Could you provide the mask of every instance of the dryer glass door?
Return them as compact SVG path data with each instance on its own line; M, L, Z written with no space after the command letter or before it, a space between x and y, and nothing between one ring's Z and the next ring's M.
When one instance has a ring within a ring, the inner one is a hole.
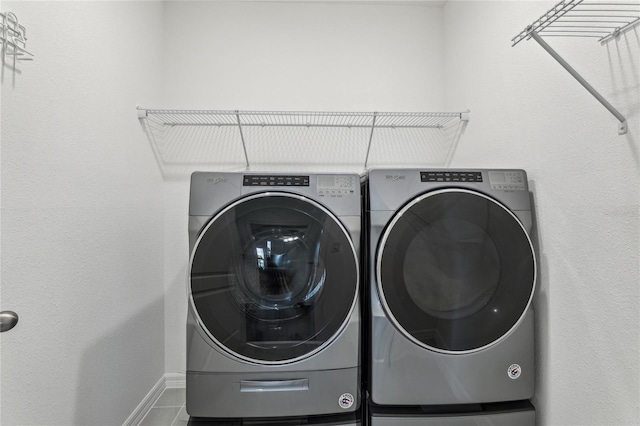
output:
M190 276L190 298L191 306L203 329L215 343L231 354L245 360L262 363L283 363L303 358L320 350L334 339L345 326L355 305L358 288L358 262L355 250L347 231L333 214L314 201L293 194L263 193L239 200L218 213L203 229L192 253Z
M399 330L416 343L439 352L458 352L473 351L495 343L510 332L524 315L531 301L535 283L535 259L531 241L519 220L502 204L482 194L462 189L446 189L425 194L413 200L395 215L383 233L377 253L377 278L378 290L384 309Z

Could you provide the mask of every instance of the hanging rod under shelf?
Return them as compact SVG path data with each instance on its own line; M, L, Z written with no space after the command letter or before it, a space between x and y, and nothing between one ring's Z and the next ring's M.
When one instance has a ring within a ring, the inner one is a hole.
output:
M544 41L542 37L586 37L597 38L602 43L621 34L640 23L640 1L628 2L600 2L580 0L561 0L544 14L512 39L512 47L523 40L532 38L542 47L559 63L620 122L618 126L618 134L627 134L627 122L625 117L615 108L554 50Z

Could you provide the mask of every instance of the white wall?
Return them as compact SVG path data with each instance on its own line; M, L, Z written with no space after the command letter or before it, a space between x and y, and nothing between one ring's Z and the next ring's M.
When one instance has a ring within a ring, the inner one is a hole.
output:
M640 304L639 300L640 264L639 212L640 176L640 26L603 46L593 39L546 39L550 44L628 119L629 133L625 136L617 136L617 120L602 106L532 39L511 48L511 39L556 2L448 2L444 9L446 97L447 108L471 108L472 118L461 141L452 166L467 167L519 167L527 169L537 213L539 269L538 293L535 305L537 316L537 389L535 399L540 425L637 425L640 420Z
M522 167L528 171L536 208L540 265L537 300L537 390L534 401L538 408L540 425L636 424L639 418L639 376L627 372L637 370L639 357L639 222L638 205L640 159L638 117L639 111L638 28L602 47L592 39L551 39L551 43L629 119L629 135L617 136L617 121L532 40L512 48L510 39L555 3L551 2L451 2L442 9L415 4L256 3L230 4L175 3L167 5L164 98L166 108L401 111L472 110L472 118L461 141L452 167ZM167 322L167 372L184 369L184 281L187 259L186 224L187 182L171 182L166 188L166 239L167 315L175 320Z
M637 424L639 417L639 215L638 198L640 178L638 28L602 47L592 40L554 39L549 41L629 119L629 135L616 136L616 120L532 40L511 48L509 39L554 3L544 2L448 2L443 8L404 2L360 2L342 3L167 2L165 6L154 2L2 2L2 11L13 11L27 27L34 62L22 64L15 78L5 69L2 91L1 308L15 310L22 316L17 328L1 335L1 424L120 424L163 373L185 372L185 345L188 180L162 178L146 139L135 118L135 106L176 108L371 111L471 110L473 115L454 158L454 167L523 167L528 171L537 213L540 277L536 303L538 334L537 408L542 425Z
M2 300L2 309L15 310L21 317L15 329L1 334L1 424L6 425L121 425L141 400L164 374L163 258L164 236L162 179L136 116L136 105L159 102L162 29L162 3L141 2L2 2L2 12L14 12L27 29L27 49L34 54L34 61L22 63L15 74L5 67L2 84L2 217Z
M164 58L163 103L165 108L241 110L330 111L441 111L444 103L442 23L442 9L438 5L426 3L343 2L167 2L164 17ZM165 222L167 235L165 256L166 294L166 368L168 372L185 372L186 283L188 256L187 224L188 212L188 183L186 179L168 180L165 187ZM300 150L299 169L320 168L318 158L311 158L299 144L274 141L268 146L251 147L250 161L271 170L279 170L285 167L271 151L284 154L294 149ZM332 140L324 147L320 163L327 165L345 160L347 140ZM228 154L227 147L220 147L219 167L230 168L228 162L242 165L242 148ZM372 160L393 154L397 147L372 147ZM362 153L354 162L355 171L361 171L364 160ZM304 165L307 160L315 160L315 165Z
M399 5L371 2L365 4L330 2L173 2L166 3L165 19L164 98L168 107L192 109L303 110L321 111L328 110L407 110L421 111L441 108L444 94L441 67L443 58L440 8L407 4Z

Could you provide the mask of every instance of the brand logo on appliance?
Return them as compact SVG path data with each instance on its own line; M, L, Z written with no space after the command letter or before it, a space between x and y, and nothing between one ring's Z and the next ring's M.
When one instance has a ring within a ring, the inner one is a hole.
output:
M385 176L387 180L395 181L407 179L405 175L387 175Z
M346 409L350 408L353 404L355 400L355 399L351 393L345 393L340 396L340 397L338 401L341 408Z
M520 376L522 371L520 365L516 364L513 364L509 366L508 371L508 377L512 379L518 379Z
M207 182L212 184L215 185L220 183L224 183L228 181L228 180L226 176L214 176L216 177L211 177L207 178Z

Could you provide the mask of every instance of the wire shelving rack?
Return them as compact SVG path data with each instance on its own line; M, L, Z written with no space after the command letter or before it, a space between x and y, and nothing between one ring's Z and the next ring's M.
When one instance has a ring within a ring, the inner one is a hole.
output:
M404 143L416 150L415 155L421 164L436 167L448 167L470 115L470 111L458 112L351 112L200 110L150 109L138 108L138 117L147 135L160 168L165 176L218 168L253 169L274 164L292 168L312 168L321 166L325 169L333 165L338 169L356 167L365 172L370 165L373 149L377 146L393 146L402 151ZM386 165L382 159L375 166Z
M618 133L622 135L627 133L627 122L625 117L616 109L553 49L542 39L549 37L582 37L595 38L602 44L621 35L640 24L640 1L619 1L561 0L512 39L512 47L524 40L532 38L566 69L572 76L619 120Z

